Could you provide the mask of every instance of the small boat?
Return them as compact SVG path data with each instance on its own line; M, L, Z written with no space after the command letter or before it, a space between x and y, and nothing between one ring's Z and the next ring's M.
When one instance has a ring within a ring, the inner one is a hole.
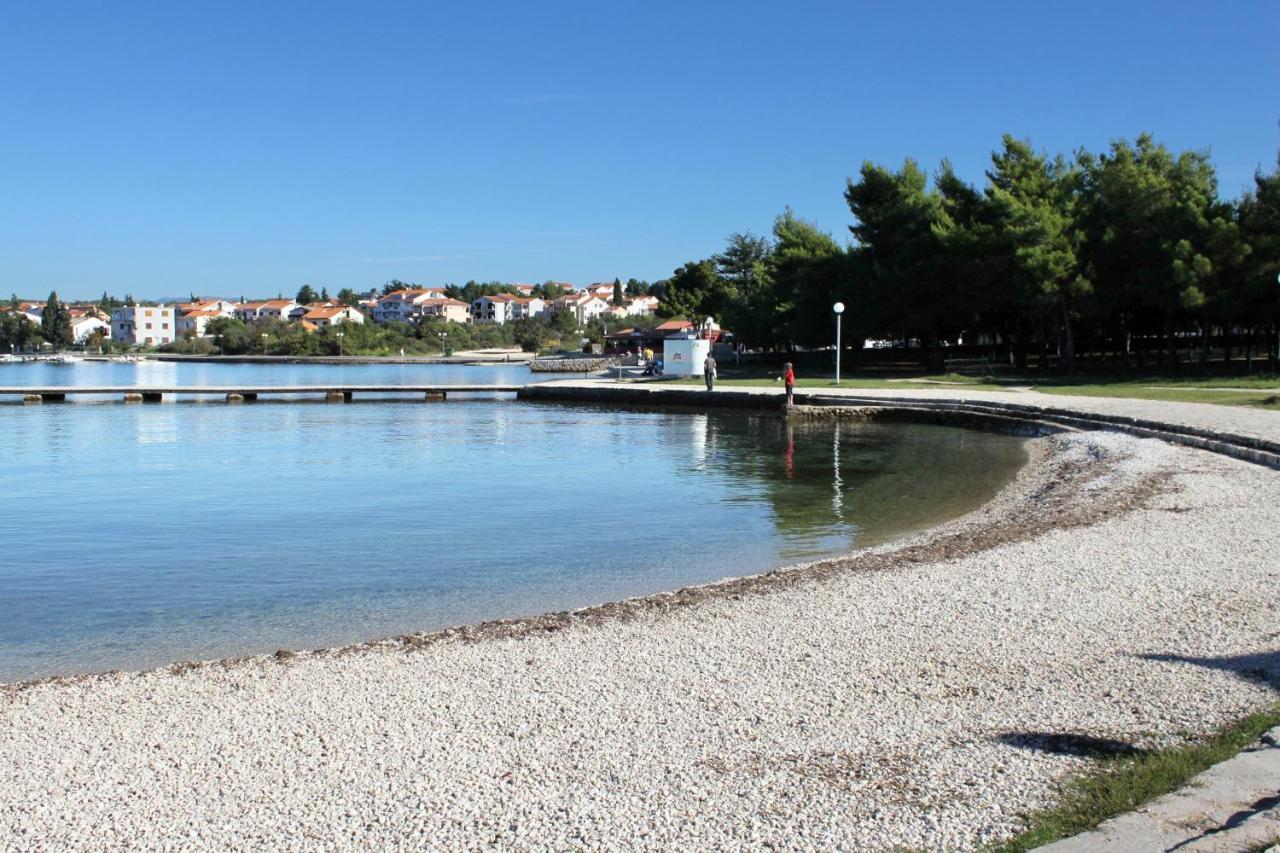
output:
M62 365L79 363L83 361L82 357L64 353L60 353L49 356L46 360L49 363Z

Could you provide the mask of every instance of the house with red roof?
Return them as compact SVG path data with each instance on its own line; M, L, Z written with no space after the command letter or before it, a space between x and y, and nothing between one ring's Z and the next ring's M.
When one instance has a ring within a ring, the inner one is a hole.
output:
M318 328L338 325L344 322L362 324L365 319L363 314L356 309L348 306L334 305L336 306L312 308L302 318L302 322L308 323Z
M470 306L464 301L447 297L425 299L416 306L418 316L439 318L445 321L465 324L471 322Z
M372 311L372 318L376 323L399 322L410 322L422 316L419 306L428 300L446 298L443 288L406 288L381 296Z

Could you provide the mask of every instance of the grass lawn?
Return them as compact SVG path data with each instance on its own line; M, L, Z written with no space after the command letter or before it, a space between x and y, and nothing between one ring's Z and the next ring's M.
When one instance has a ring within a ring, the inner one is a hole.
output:
M1062 786L1058 806L1026 816L1027 828L1022 834L993 849L999 853L1011 853L1028 850L1093 828L1106 819L1130 811L1158 797L1182 787L1195 775L1215 764L1232 757L1280 722L1280 704L1269 711L1252 715L1221 728L1207 737L1184 745L1162 750L1140 751L1136 755L1117 757L1099 757L1096 768L1066 781Z
M1074 378L1068 377L1054 378L1034 383L1035 390L1050 394L1130 398L1250 406L1280 410L1280 377L1270 375L1253 376L1196 377L1169 376L1098 378L1088 377Z
M1173 385L1155 385L1123 383L1079 385L1036 385L1036 390L1051 394L1105 397L1120 397L1179 402L1209 403L1233 406L1249 406L1280 411L1280 391L1217 390Z

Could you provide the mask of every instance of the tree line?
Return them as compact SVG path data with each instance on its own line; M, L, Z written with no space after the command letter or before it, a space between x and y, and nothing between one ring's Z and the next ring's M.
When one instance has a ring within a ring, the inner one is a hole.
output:
M1005 135L980 188L961 179L945 159L932 176L911 158L896 170L866 161L843 193L853 219L847 246L788 210L776 218L770 238L734 233L721 253L684 264L654 289L662 291L660 312L667 317L716 317L747 346L790 350L831 345L834 301L845 302L849 340L880 339L916 346L926 367L940 368L946 345L977 344L1016 368L1055 361L1068 370L1081 355L1129 364L1175 364L1181 350L1203 363L1214 345L1230 359L1234 345L1251 355L1259 344L1274 352L1280 308L1280 169L1255 174L1254 187L1237 200L1220 199L1215 170L1205 151L1173 152L1147 135L1115 142L1100 155L1081 149L1069 157L1036 151L1030 142Z
M22 303L15 294L11 296L6 309L0 315L0 350L13 352L37 348L43 343L47 343L56 349L68 348L74 341L70 310L54 290L44 304L39 322L32 321L21 309Z

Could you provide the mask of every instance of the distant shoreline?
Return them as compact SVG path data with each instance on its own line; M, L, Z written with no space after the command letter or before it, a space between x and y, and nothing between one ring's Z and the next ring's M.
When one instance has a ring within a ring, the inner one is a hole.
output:
M167 353L142 355L147 360L166 362L186 362L244 364L331 364L340 365L363 364L432 364L459 365L526 364L534 358L532 353L479 351L446 356L339 356L207 355L190 355ZM109 356L86 356L87 360L110 360Z

